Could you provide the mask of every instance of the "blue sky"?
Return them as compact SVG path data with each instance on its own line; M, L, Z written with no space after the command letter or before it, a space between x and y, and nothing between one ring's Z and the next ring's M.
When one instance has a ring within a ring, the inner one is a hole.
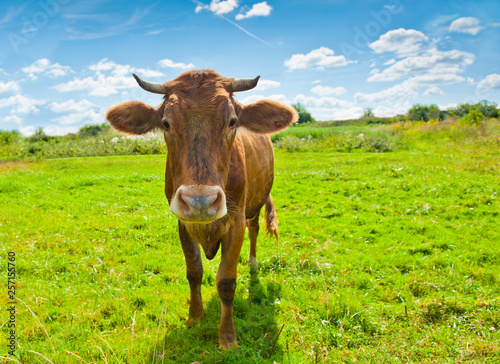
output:
M3 0L0 5L0 129L17 129L27 136L40 126L49 134L58 135L76 131L85 124L102 123L107 109L118 102L136 99L156 106L162 97L142 91L131 76L132 71L149 81L165 82L192 68L212 68L225 77L262 78L257 89L237 95L239 102L250 103L266 97L288 103L302 102L318 120L357 118L369 106L377 116L389 116L405 112L415 103L436 104L443 108L466 102L478 102L484 99L500 103L500 2L493 0L458 1L400 0L290 0L286 1L234 0L125 1L105 0L53 0L19 1Z

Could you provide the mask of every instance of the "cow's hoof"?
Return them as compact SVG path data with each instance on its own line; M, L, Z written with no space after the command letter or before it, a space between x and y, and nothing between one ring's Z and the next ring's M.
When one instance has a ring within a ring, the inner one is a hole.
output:
M258 262L256 258L257 257L250 257L249 264L250 269L250 273L255 273L257 271L258 267Z
M195 318L189 317L186 322L186 323L189 327L193 327L194 326L200 322L204 315L203 313L202 315Z
M234 338L227 340L222 340L222 338L220 338L220 341L219 348L227 350L234 348L238 348L238 346L236 338Z

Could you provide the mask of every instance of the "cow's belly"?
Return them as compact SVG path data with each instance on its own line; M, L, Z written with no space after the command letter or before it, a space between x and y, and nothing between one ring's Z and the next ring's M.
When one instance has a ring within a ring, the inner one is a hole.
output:
M272 143L269 135L261 135L246 133L240 135L244 146L246 166L247 184L245 214L247 219L253 218L260 210L265 203L271 190L273 182L274 166L274 160Z

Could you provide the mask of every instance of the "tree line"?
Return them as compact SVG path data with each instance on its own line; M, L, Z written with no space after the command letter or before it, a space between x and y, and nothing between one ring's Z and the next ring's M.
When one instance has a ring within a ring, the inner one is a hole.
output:
M426 122L433 119L442 121L448 117L454 117L464 119L472 124L476 124L485 119L498 118L499 115L498 104L484 100L474 104L465 103L445 110L440 110L438 106L434 104L430 105L417 104L412 106L407 113L395 116L391 121L422 121ZM292 106L297 110L299 117L297 124L315 123L315 120L302 103L297 103ZM375 120L384 118L377 118L374 114L372 108L365 108L361 120L370 120L374 123L382 123Z

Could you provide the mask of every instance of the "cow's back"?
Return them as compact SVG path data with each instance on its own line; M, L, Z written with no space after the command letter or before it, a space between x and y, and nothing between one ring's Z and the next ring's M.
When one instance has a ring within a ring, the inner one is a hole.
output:
M269 135L261 134L255 134L243 131L239 133L237 138L241 141L244 147L246 165L247 185L245 215L248 220L257 214L265 203L272 188L274 173L274 161L272 141Z

